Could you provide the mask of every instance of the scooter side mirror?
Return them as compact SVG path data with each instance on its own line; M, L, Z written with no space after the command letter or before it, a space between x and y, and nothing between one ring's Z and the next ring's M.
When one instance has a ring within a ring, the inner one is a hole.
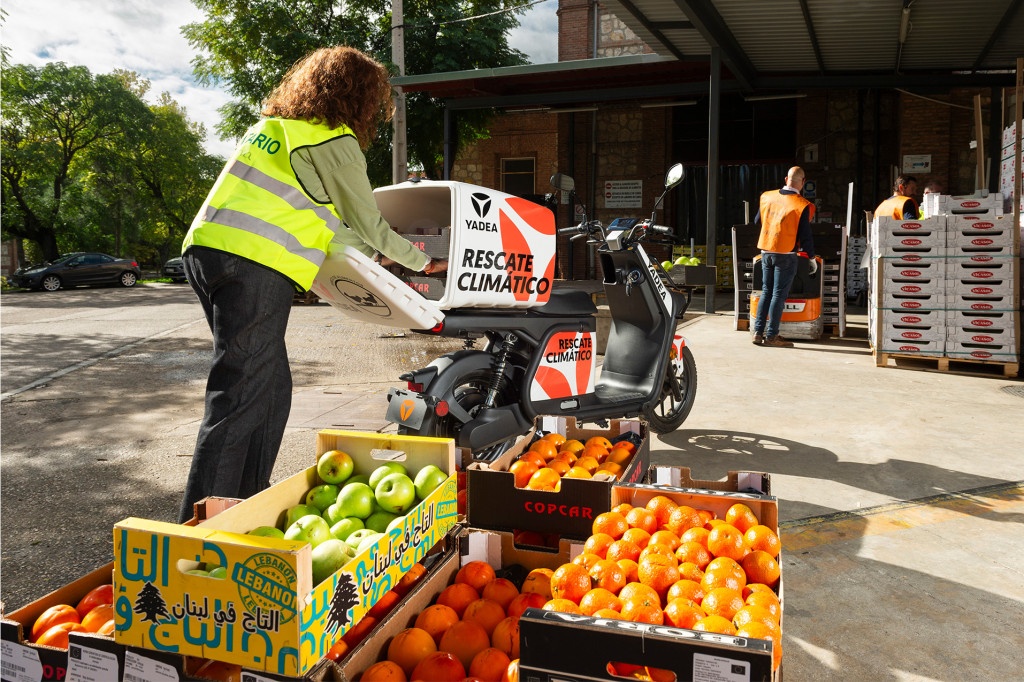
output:
M575 186L574 179L570 176L560 173L556 173L550 177L550 184L561 191L570 192L574 191Z
M666 173L664 185L667 190L677 185L685 179L685 167L681 164L677 163L670 168Z

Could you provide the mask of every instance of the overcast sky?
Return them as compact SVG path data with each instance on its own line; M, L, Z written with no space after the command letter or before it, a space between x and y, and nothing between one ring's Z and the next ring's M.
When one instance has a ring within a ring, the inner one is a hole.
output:
M219 118L216 110L229 100L226 93L218 89L201 87L194 82L190 64L194 52L180 33L181 25L203 19L202 15L189 0L4 0L3 8L7 15L0 31L0 40L9 50L12 63L39 65L60 60L70 65L84 65L95 74L109 73L118 68L135 71L151 82L150 100L154 102L161 92L167 92L186 109L190 119L204 123L207 129L207 148L212 152L227 157L234 143L218 140L214 128ZM534 6L520 19L521 27L509 37L511 45L527 54L533 64L557 61L557 0L547 0Z

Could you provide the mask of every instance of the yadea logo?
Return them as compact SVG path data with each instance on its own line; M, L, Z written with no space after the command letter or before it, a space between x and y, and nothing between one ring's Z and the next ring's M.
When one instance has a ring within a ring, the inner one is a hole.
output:
M972 341L979 343L991 343L995 340L994 337L987 335L982 335L978 334L980 335L975 335L971 337Z

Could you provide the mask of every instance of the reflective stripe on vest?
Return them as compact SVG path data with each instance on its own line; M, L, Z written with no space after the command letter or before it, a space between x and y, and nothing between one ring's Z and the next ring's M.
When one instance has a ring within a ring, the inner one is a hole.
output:
M759 208L762 226L757 247L764 251L786 253L795 250L801 215L806 207L811 206L813 217L813 204L798 194L784 194L777 190L771 190L761 195Z
M342 224L342 219L333 205L316 202L302 189L291 165L291 155L296 149L324 143L352 132L346 125L335 129L300 121L281 119L264 119L251 128L219 177L184 240L183 250L193 245L216 249L235 254L274 269L290 279L303 289L308 289L324 261L330 241Z

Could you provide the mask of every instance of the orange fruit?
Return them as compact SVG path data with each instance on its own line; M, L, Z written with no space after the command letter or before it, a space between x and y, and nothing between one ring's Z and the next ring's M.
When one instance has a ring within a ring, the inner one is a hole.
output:
M558 459L553 459L548 462L547 467L557 472L560 477L569 472L572 467L569 463L564 460Z
M587 592L580 601L579 606L581 612L585 615L592 616L597 611L603 609L610 609L616 611L620 611L623 604L622 600L612 592L604 588L597 587Z
M700 517L702 521L702 526L710 530L710 528L713 524L710 523L717 518L715 512L707 509L702 509L697 510Z
M438 651L424 658L417 666L410 677L409 682L421 681L426 682L461 682L466 676L466 670L460 659L448 651Z
M582 614L577 603L568 599L560 598L548 600L542 608L547 610L565 613Z
M781 662L782 648L781 638L777 639L775 633L769 628L759 623L752 623L736 629L736 635L749 638L767 640L772 642L773 666L773 670L777 670Z
M81 624L86 631L93 632L98 632L100 628L110 620L114 618L113 608L112 604L99 604L92 609L82 620Z
M70 632L86 632L85 628L79 623L75 621L66 621L53 625L38 636L34 643L38 645L52 647L65 650L68 648Z
M416 627L411 627L401 631L392 638L387 647L386 659L397 664L402 670L405 676L411 675L417 664L428 655L437 651L437 645L429 632Z
M567 442L566 436L556 432L552 432L543 436L541 440L551 441L556 447L560 447Z
M736 629L728 619L718 615L710 615L701 619L694 624L691 629L696 630L731 635L736 635Z
M629 527L625 515L615 512L604 512L596 516L592 524L592 533L605 533L616 539L620 539Z
M613 445L608 438L601 436L594 436L589 438L584 442L585 446L592 446L596 445L602 447L606 450L612 450Z
M777 561L768 553L757 549L744 557L740 563L749 582L760 583L773 587L778 583L781 573L781 569Z
M472 620L460 620L451 626L442 637L438 647L439 651L444 651L452 654L462 662L464 668L468 668L476 654L490 646L490 636L479 622Z
M554 571L551 580L552 598L557 599L567 599L578 605L583 596L591 589L591 580L587 569L577 564L564 564Z
M742 503L735 503L728 508L725 517L725 521L736 528L743 534L750 528L759 524L757 517L747 505Z
M694 527L696 528L691 528L684 532L680 539L681 542L697 542L707 548L707 539L711 531L703 527Z
M97 606L103 604L112 604L113 600L113 587L112 583L106 583L95 587L85 594L78 602L75 607L79 615L80 619L84 619L89 612Z
M674 558L667 558L660 555L650 555L638 561L638 576L642 584L650 585L659 595L662 599L667 593L669 588L680 579L677 563Z
M699 527L703 525L700 515L696 509L687 505L679 505L669 513L668 521L665 525L667 529L680 536L687 530L695 527Z
M681 542L680 538L676 534L669 530L665 529L661 529L654 532L650 537L650 543L652 544L665 545L674 551L678 547Z
M634 506L626 502L622 502L614 506L610 511L619 513L624 516Z
M506 616L505 608L498 603L489 599L482 598L470 603L467 607L462 617L464 621L474 621L480 624L485 630L490 642L490 637L498 623L502 621Z
M600 463L595 475L599 473L606 473L618 477L623 472L623 467L619 464L612 462L606 462Z
M365 670L359 678L361 682L405 682L409 679L406 673L399 664L388 660L375 663Z
M467 563L460 568L456 574L455 582L468 584L472 587L479 593L485 585L496 578L496 574L494 568L485 561L475 560Z
M695 623L707 615L700 606L691 601L684 598L678 598L669 601L666 605L664 611L664 618L665 624L688 629L692 629Z
M521 593L538 593L548 599L552 598L551 589L551 578L553 574L553 570L548 568L537 568L530 571L525 579L521 588Z
M681 562L679 565L680 574L682 579L692 580L699 583L704 578L704 571L693 562Z
M561 477L557 471L549 467L544 466L532 474L526 485L526 488L536 490L558 491L560 489Z
M622 600L622 607L620 612L624 619L629 621L661 625L664 623L664 614L657 598L653 599L642 597L628 600Z
M627 530L620 539L626 541L632 542L642 549L648 545L652 536L645 530L633 527Z
M592 478L592 474L585 468L578 466L572 466L564 475L564 477L568 478L587 479Z
M608 546L616 539L606 533L593 533L584 543L583 552L595 554L602 558L605 558Z
M519 595L519 591L511 580L498 577L486 584L481 591L481 597L485 599L489 599L494 601L501 605L502 609L506 611L513 600Z
M762 551L766 552L776 559L781 551L781 542L779 536L769 527L762 525L756 525L747 529L744 533L744 539L748 547L753 551Z
M509 471L514 475L514 484L516 488L525 488L531 477L539 468L535 462L528 460L518 459L509 467Z
M675 551L675 557L681 563L690 562L696 565L703 571L713 558L709 550L703 545L697 542L690 541L681 543Z
M429 633L436 644L440 642L442 636L450 626L460 619L458 614L452 607L442 604L434 604L426 608L417 615L414 626Z
M508 616L519 617L528 608L541 608L548 598L546 596L536 593L525 592L518 595L508 606L506 612Z
M618 464L625 467L632 458L633 456L633 452L626 448L616 446L610 450L607 456L606 461Z
M624 558L616 560L626 576L627 582L639 582L638 573L638 563L633 559Z
M467 583L457 582L444 588L438 596L436 600L436 604L446 605L452 608L458 615L460 619L467 606L472 602L480 598L479 592Z
M701 583L706 591L718 587L726 587L741 592L747 583L745 571L738 563L725 557L715 558L706 568Z
M517 658L512 660L505 674L502 678L501 682L519 682L519 659Z
M31 630L31 641L36 641L44 632L57 625L64 623L69 623L80 624L81 617L75 607L67 604L57 604L46 609L36 620L33 624Z
M641 551L637 560L640 564L647 556L656 555L672 560L673 564L677 564L674 551L667 546L662 544L657 544L651 543Z
M575 466L582 468L592 475L595 473L600 465L600 462L595 458L591 456L582 456L576 461Z
M730 524L724 523L717 525L711 529L708 538L708 550L716 557L728 557L738 561L742 559L748 551L741 531Z
M468 672L468 677L478 679L484 682L500 682L502 675L506 672L511 660L507 654L495 647L489 647L478 653L472 660Z
M640 528L652 535L658 528L658 523L656 515L652 512L642 507L635 507L625 514L625 518L630 527L635 528Z
M722 587L718 587L712 589L706 593L700 605L708 615L718 615L731 621L733 617L744 605L742 597L739 591L730 588Z
M743 595L745 599L753 592L765 592L770 593L777 598L775 591L770 587L761 583L749 582L743 589Z
M621 613L612 609L598 609L593 615L593 617L598 618L608 619L623 620Z
M583 552L574 557L571 562L583 567L589 571L590 567L596 563L603 560L599 555L587 552Z
M745 605L736 612L732 619L734 625L739 628L752 623L757 623L762 625L769 629L774 633L781 635L781 628L778 621L769 610L759 606Z
M576 439L568 439L559 446L559 451L567 451L578 455L585 447L584 443Z
M628 582L626 574L618 562L608 559L604 559L591 566L588 571L593 586L606 589L615 594L617 594Z
M113 637L115 633L116 626L116 622L114 619L110 619L105 623L97 630L97 634ZM341 640L338 641L343 644Z
M421 563L417 562L402 576L393 589L400 597L408 593L426 574L426 567Z
M640 599L652 600L658 602L660 598L657 592L651 586L638 582L630 582L619 591L618 596L624 602Z
M698 604L702 602L705 592L699 582L687 579L680 579L670 587L666 594L666 600L671 601L677 599L684 599L692 602Z
M539 453L546 461L550 461L557 455L558 449L557 445L550 441L541 439L533 442L527 451Z
M519 617L510 615L501 621L495 628L491 636L491 646L496 648L502 651L512 659L519 658L520 647L519 626ZM537 608L543 608L542 604Z
M672 510L676 508L678 504L670 498L664 495L656 495L647 502L645 508L655 513L659 524L659 528L667 526L668 520Z
M775 617L777 621L781 620L782 609L780 601L774 592L758 590L745 595L745 605L758 606L767 610ZM752 584L746 587L752 587Z
M613 542L608 546L606 553L606 558L618 561L624 559L636 561L639 557L642 550L639 546L632 542L620 539Z

